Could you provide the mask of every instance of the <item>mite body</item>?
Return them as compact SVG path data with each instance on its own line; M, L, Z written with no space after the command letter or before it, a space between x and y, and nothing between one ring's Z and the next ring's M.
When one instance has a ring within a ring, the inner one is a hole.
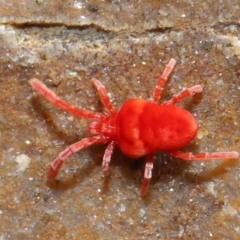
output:
M109 174L109 165L114 147L116 143L124 154L133 158L138 158L147 155L143 182L140 191L141 195L145 195L149 186L150 180L152 175L153 161L153 156L155 151L162 151L186 160L198 160L221 159L238 158L239 154L236 152L222 152L202 153L192 154L190 151L185 153L178 150L190 143L195 137L197 133L198 127L197 121L191 113L184 109L175 105L181 100L194 94L202 92L202 87L198 85L185 89L160 105L157 104L164 86L176 63L175 59L171 59L160 78L153 92L152 100L148 101L140 98L136 98L127 100L118 111L114 109L108 96L105 88L100 81L93 79L91 81L98 91L102 102L109 113L104 113L94 112L82 109L70 104L59 97L42 83L37 79L30 79L31 86L43 96L47 100L51 102L57 107L69 112L71 114L87 119L94 120L89 125L89 131L93 136L83 139L71 145L66 149L60 153L58 157L52 162L47 175L49 179L55 178L64 162L74 153L82 149L98 143L109 143L103 157L102 166L102 170L105 176Z
M129 156L136 158L140 157L158 150L165 152L175 151L189 144L196 136L198 128L197 122L193 115L184 109L174 105L158 105L142 99L132 99L125 102L119 111L116 120L116 141L122 152Z

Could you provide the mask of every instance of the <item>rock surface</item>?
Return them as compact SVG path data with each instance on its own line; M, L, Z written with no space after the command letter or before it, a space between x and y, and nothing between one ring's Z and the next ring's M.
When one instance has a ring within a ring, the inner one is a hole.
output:
M28 82L33 77L37 77L61 97L78 106L95 111L104 111L97 93L90 83L92 77L98 78L105 85L115 107L119 108L125 100L134 97L150 98L158 78L171 57L175 57L178 63L164 90L161 102L183 89L200 83L204 89L203 93L187 100L180 104L194 114L199 123L199 132L195 140L183 150L195 152L212 151L240 151L240 80L239 1L207 1L117 1L72 1L46 0L6 1L0 0L0 68L1 72L0 85L0 197L0 239L77 239L122 239L131 240L140 239L240 239L240 204L239 195L240 165L239 160L196 162L185 162L162 153L155 153L153 177L149 191L145 199L138 196L143 175L145 158L135 161L125 156L116 148L111 160L111 177L104 178L101 171L101 160L106 146L94 146L73 155L63 167L56 180L46 182L46 171L51 161L67 146L87 136L87 121L70 115L57 109L32 90Z

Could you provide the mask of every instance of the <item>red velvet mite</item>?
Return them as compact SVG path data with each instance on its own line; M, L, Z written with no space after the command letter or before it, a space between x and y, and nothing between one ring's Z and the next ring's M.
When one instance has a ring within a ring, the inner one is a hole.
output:
M133 158L138 158L146 155L147 157L145 168L144 179L140 191L141 195L145 195L147 191L152 174L153 162L153 155L155 151L161 151L186 160L201 160L238 158L239 154L236 152L218 152L193 154L189 152L185 153L178 150L189 144L196 136L198 129L198 125L196 120L192 114L186 110L175 105L181 100L194 94L202 92L202 87L198 85L186 89L177 94L171 99L159 105L157 103L160 97L165 84L176 63L176 59L171 59L159 80L153 92L152 100L148 101L140 98L129 99L123 104L119 110L115 110L111 103L105 88L97 79L91 79L92 84L96 87L102 102L109 113L101 113L85 110L72 105L60 98L37 79L30 79L31 86L43 96L47 100L51 102L57 107L79 117L93 120L89 125L89 131L93 136L83 139L71 145L59 154L59 155L51 164L47 177L51 179L56 177L62 164L67 160L70 155L82 149L98 143L109 143L104 154L102 164L102 170L105 176L109 174L109 164L113 150L116 144L124 154Z

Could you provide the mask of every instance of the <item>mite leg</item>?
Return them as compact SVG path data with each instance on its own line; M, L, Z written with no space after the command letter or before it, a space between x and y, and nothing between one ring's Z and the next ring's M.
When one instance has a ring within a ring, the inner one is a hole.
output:
M94 78L92 78L91 81L95 87L96 87L99 94L102 102L109 112L112 114L116 112L114 108L111 103L110 99L105 88L102 83L98 80Z
M48 172L47 177L48 179L52 179L56 177L63 163L67 160L69 156L78 151L82 149L90 146L97 143L106 142L106 139L105 139L98 136L94 137L91 137L83 139L82 140L71 145L66 149L60 153L58 157L51 163L50 168Z
M70 104L59 97L44 84L42 82L35 78L34 78L29 81L32 87L39 93L47 100L52 103L57 107L66 111L74 115L88 119L100 119L104 117L104 115L100 113L94 113L94 112L82 109Z
M153 153L149 154L148 153L147 160L145 167L144 177L142 185L140 191L141 196L144 196L146 193L148 189L151 177L152 177L153 161Z
M235 159L239 157L239 153L237 152L214 152L206 153L208 152L194 154L190 153L189 152L185 153L179 151L171 153L173 156L184 159L185 160L203 160L220 159Z
M191 96L196 93L201 93L202 91L202 87L200 85L196 85L190 88L188 88L184 90L172 97L173 98L169 100L164 102L163 104L166 105L173 104L173 105L190 96Z
M176 60L172 58L169 62L164 70L163 74L162 74L158 80L158 82L154 90L153 94L153 98L152 102L155 103L157 103L160 97L167 79L171 73L176 63Z
M111 142L110 143L105 151L103 158L102 167L103 174L106 176L108 176L110 171L109 170L109 165L111 158L111 156L113 152L113 150L115 146L115 142L113 141Z

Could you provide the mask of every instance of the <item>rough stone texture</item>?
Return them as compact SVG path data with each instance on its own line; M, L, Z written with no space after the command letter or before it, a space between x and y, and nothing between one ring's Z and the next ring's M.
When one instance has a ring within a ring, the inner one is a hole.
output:
M239 124L240 88L240 74L239 9L235 0L230 3L214 1L200 2L181 1L176 5L175 1L138 1L138 3L126 1L37 1L0 1L0 22L7 23L0 26L0 149L0 239L20 239L135 239L239 239L240 233L239 169L240 165L239 160L196 162L186 162L161 153L156 153L152 182L147 196L143 199L138 195L144 168L144 157L136 162L125 156L117 148L113 155L111 165L111 176L105 179L101 172L101 161L105 147L101 145L92 147L73 155L63 167L57 179L47 183L45 174L50 162L67 146L87 136L87 121L72 116L56 108L33 92L28 82L30 78L37 77L63 98L81 107L95 111L104 111L96 91L91 85L89 79L93 77L100 79L107 89L114 105L118 108L127 99L133 97L150 98L158 77L171 57L177 58L178 63L166 87L161 100L168 99L182 88L200 84L204 87L204 92L183 102L182 106L191 111L198 120L200 128L197 138L184 151L240 151L240 128ZM17 26L15 24L26 23L29 25ZM48 23L52 26L41 26Z
M218 1L196 1L182 0L177 2L166 0L161 1L151 0L130 1L126 0L88 0L84 1L78 0L30 0L20 1L12 0L10 1L0 0L0 14L2 23L33 24L61 24L71 26L86 26L92 24L105 30L117 31L126 30L136 31L170 28L182 29L187 28L207 28L221 25L240 24L239 14L240 14L239 0L225 1L221 1L221 5Z

